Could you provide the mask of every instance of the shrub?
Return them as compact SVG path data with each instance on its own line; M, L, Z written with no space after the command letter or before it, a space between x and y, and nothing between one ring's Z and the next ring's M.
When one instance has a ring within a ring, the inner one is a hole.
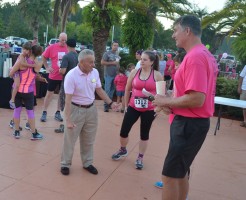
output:
M135 57L134 57L130 54L125 54L127 53L120 52L119 56L121 57L120 63L120 67L126 69L128 64L132 63L135 64L137 63L137 61Z
M233 79L228 79L225 77L218 77L216 87L216 96L224 97L226 98L239 99L239 94L237 93L238 81L239 80ZM240 119L243 118L242 111L242 110L243 109L230 106L222 106L225 107L221 110L223 111L222 116L226 116L232 118ZM216 105L215 108L216 111L220 110L219 109L219 105Z

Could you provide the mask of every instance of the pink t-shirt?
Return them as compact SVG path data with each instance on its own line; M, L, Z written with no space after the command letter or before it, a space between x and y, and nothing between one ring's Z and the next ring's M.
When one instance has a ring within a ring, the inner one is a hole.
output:
M53 80L62 80L63 78L63 77L59 72L60 65L62 60L62 58L68 51L67 46L60 46L60 44L59 43L55 43L50 46L44 51L42 55L47 59L48 58L52 59L51 60L51 67L52 67L54 71L51 73L49 73L49 78Z
M125 91L125 87L127 83L127 76L124 74L119 74L115 77L114 82L115 86L116 84L116 90L119 91Z
M164 75L168 75L173 76L171 75L175 72L173 72L175 69L175 64L173 60L168 60L166 63L166 67L164 71Z
M174 114L188 117L201 118L207 118L213 116L214 110L214 100L216 89L216 81L217 77L218 69L216 61L214 57L203 44L197 45L187 53L179 68L176 72L174 79L174 98L182 96L190 91L195 91L205 93L206 97L205 101L202 107L196 108L172 108Z
M101 83L98 71L97 69L93 68L93 70L88 74L83 73L77 65L76 67L70 70L67 74L65 78L64 87L66 95L67 94L72 94L72 102L82 105L88 105L94 102L95 98L95 89L101 87Z

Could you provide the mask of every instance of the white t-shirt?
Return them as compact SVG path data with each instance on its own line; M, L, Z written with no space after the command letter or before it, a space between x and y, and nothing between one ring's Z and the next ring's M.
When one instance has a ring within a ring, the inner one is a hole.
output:
M242 90L246 90L246 64L240 74L240 77L244 78L243 79L242 85L241 88Z
M138 61L135 67L135 69L139 69L141 66L140 65L140 61Z

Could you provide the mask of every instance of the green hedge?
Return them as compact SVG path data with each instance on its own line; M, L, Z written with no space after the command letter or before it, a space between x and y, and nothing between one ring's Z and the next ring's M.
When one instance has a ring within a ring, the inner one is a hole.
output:
M239 94L237 93L238 81L239 80L233 79L228 79L225 77L218 77L216 87L216 96L224 97L229 98L235 99L239 99ZM237 119L243 119L242 110L243 109L229 106L223 106L222 114L223 116L232 118ZM217 113L219 106L220 105L216 105L215 109Z

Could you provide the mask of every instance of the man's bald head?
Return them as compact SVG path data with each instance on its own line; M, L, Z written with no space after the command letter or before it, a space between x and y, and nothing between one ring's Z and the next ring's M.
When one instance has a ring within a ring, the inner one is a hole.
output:
M67 34L63 32L61 34L60 32L59 38L59 42L61 46L65 46L66 44L67 38Z

